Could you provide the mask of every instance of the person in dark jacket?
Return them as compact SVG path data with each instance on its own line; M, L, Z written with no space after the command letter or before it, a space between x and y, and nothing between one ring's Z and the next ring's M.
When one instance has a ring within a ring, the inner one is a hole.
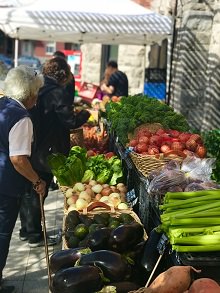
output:
M33 136L33 126L28 111L36 102L37 94L39 89L43 83L43 78L35 74L34 69L22 65L12 69L6 75L4 93L0 100L0 293L9 293L14 291L13 286L2 286L2 273L5 266L9 250L10 241L17 217L19 212L21 200L27 183L29 183L35 190L37 197L44 196L46 183L41 179L40 174L33 169L29 159L31 152L31 147Z
M71 71L71 77L69 82L67 83L65 87L70 96L72 97L74 103L75 91L75 79L73 74ZM53 58L58 57L64 58L67 62L67 56L61 51L55 51L53 54Z
M82 126L88 119L90 115L89 111L83 110L75 115L72 100L65 88L71 77L71 73L68 64L63 58L56 57L47 61L43 66L44 86L40 89L36 106L33 109L31 114L35 132L36 141L34 154L31 159L34 167L40 175L46 182L46 196L53 176L47 162L48 155L59 152L65 155L68 155L70 148L70 130ZM35 191L31 186L27 186L27 191L23 201L20 213L21 226L20 233L20 239L29 241L29 247L35 247L43 245L43 236L41 222L40 203ZM56 243L49 238L48 243L49 245L53 245Z
M109 95L110 97L115 96L119 97L124 96L128 97L128 79L125 73L119 70L118 69L118 65L116 61L109 61L106 68L105 72L105 76L107 76L109 77L106 83L102 83L101 88L101 89L104 93Z

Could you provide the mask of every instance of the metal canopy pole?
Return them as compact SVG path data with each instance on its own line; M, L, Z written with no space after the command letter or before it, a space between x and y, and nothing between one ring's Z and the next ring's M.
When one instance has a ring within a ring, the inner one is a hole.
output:
M18 32L19 34L19 28L17 28L16 31L15 45L14 58L14 67L17 67L18 65L18 57L19 43Z
M170 64L169 81L168 87L167 100L167 104L170 105L171 95L171 88L173 68L173 60L174 48L176 33L176 22L177 14L178 0L176 0L175 4L174 15L173 25L172 40L171 48L170 59Z

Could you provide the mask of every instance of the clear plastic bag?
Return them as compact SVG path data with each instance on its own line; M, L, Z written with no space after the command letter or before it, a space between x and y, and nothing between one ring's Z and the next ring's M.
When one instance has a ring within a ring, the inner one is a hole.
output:
M214 169L216 159L214 158L205 158L203 159L189 156L183 160L181 167L181 171L185 172L187 177L194 179L197 179L204 182L205 181L210 181L210 179L212 172L213 167Z
M184 159L181 165L175 161L170 161L160 170L158 174L154 171L155 176L149 176L151 179L148 188L148 194L153 196L158 195L163 195L168 191L172 192L187 191L199 190L204 189L211 189L210 184L205 185L206 182L211 182L210 177L211 177L212 169L214 168L215 160L214 158L206 158L202 159L194 157L188 157Z

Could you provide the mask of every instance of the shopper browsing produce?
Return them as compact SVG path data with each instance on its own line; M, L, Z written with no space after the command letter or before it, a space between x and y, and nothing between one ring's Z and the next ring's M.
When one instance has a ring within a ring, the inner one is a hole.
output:
M24 193L26 182L34 188L37 197L45 195L45 182L41 179L40 175L34 171L30 163L29 158L31 154L31 146L33 131L32 123L27 110L33 107L36 102L37 94L39 89L42 85L43 81L31 68L24 66L20 66L9 71L6 77L5 82L4 96L0 98L0 283L2 279L2 272L5 266L12 234L19 211L21 198ZM0 287L0 292L13 292L14 287Z
M113 61L109 61L106 68L105 73L106 76L109 76L107 83L103 83L101 86L101 90L105 93L110 95L111 97L115 96L117 97L126 96L127 98L128 94L128 80L126 74L119 70L118 71L118 66L117 62Z
M55 57L46 62L43 68L43 73L45 80L44 86L40 90L37 104L31 113L35 129L36 140L35 147L35 152L32 158L33 165L40 175L46 182L47 186L46 191L46 196L53 176L49 167L47 164L47 158L49 154L58 152L66 155L69 153L70 145L70 129L78 128L86 122L91 114L87 111L83 110L77 114L74 113L72 104L73 100L65 89L65 86L69 81L71 77L69 66L64 58ZM43 245L43 236L41 222L41 218L40 203L35 191L30 184L23 199L20 215L21 222L20 239L23 240L28 240L31 247L35 247ZM48 244L54 245L56 243L48 239Z

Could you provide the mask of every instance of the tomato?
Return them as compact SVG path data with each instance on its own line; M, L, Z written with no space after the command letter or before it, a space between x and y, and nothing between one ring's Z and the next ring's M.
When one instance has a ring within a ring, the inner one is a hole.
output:
M165 134L165 130L163 129L159 129L156 131L156 135L162 136L161 135Z
M88 150L87 153L87 157L95 156L97 154L92 150Z
M152 147L151 145L148 149L148 154L151 155L159 154L159 151L157 147Z
M162 153L168 153L166 152L170 151L170 147L168 145L164 144L163 144L160 149Z
M135 139L134 139L130 141L129 146L134 147L138 144L138 141Z
M180 132L176 130L170 129L169 132L171 136L175 138L179 137L180 133Z
M141 143L139 144L143 143L148 144L149 142L149 138L146 136L142 136L138 139L138 143Z
M114 156L116 155L112 152L109 152L105 154L105 158L108 159L109 159Z
M148 148L146 144L142 143L139 143L136 147L138 153L142 153L147 151Z
M160 146L161 142L162 142L162 138L158 135L154 135L152 136L151 136L149 140L150 144L156 144L154 145Z

